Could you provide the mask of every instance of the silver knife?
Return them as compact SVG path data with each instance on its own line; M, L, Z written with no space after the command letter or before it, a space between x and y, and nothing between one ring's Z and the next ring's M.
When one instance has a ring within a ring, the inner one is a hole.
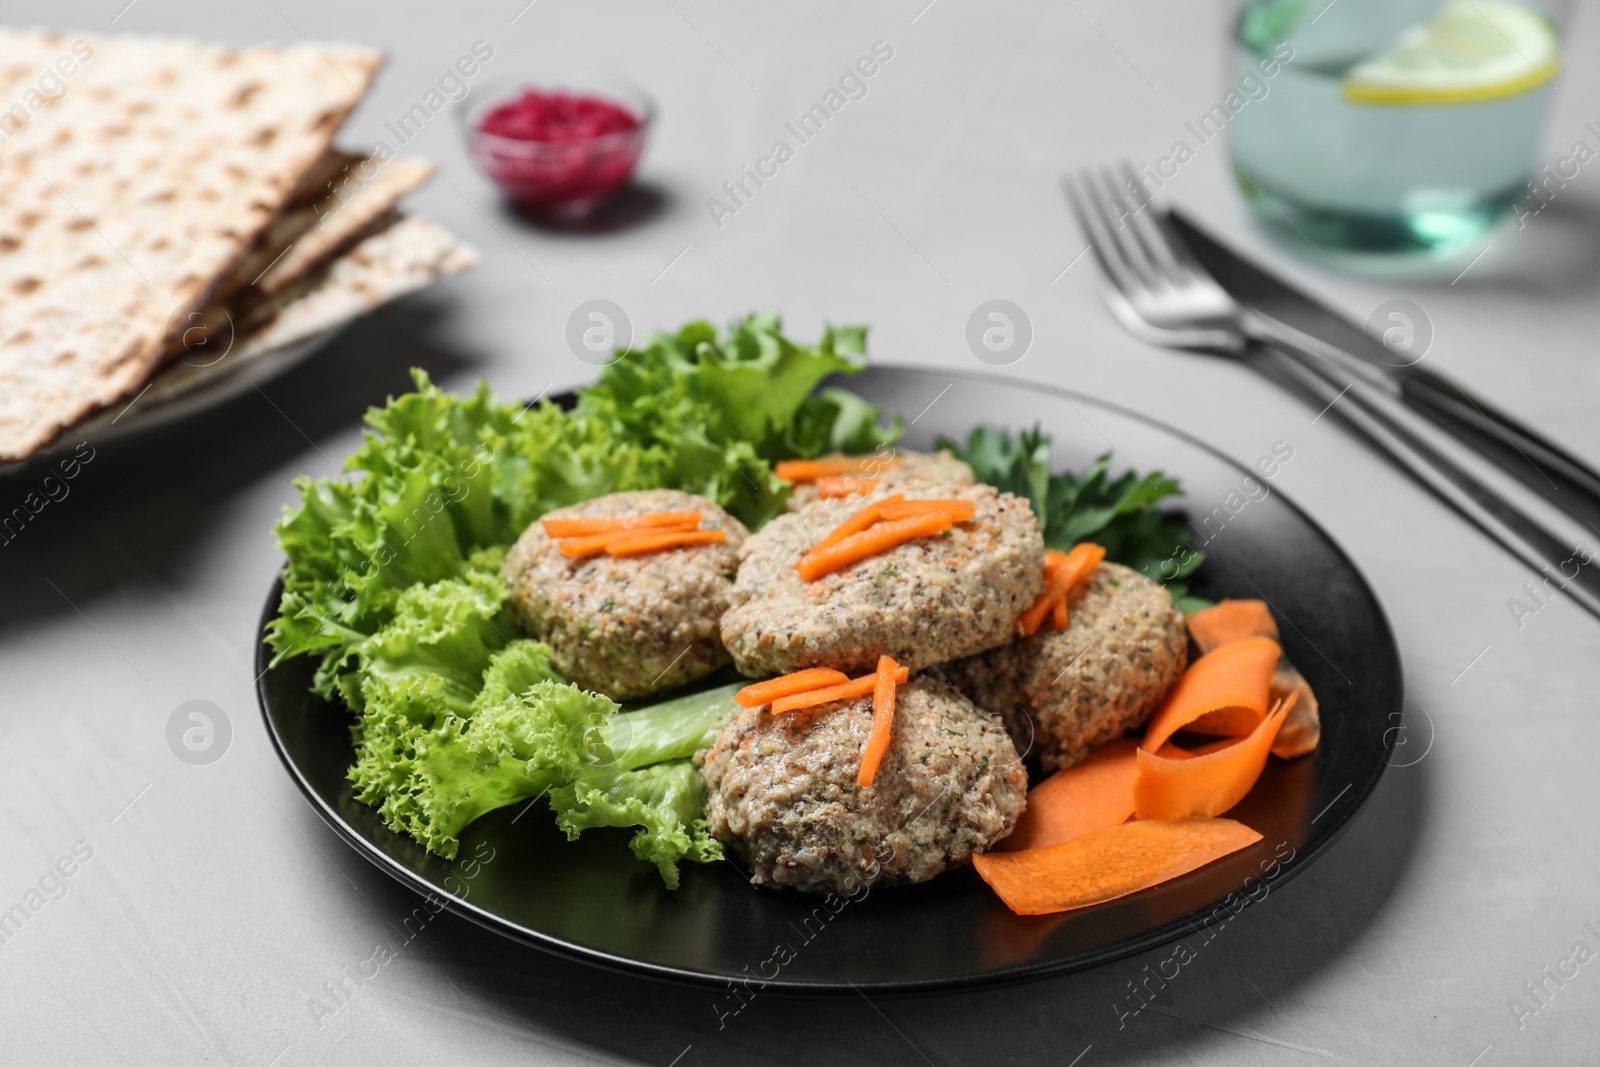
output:
M1416 365L1395 365L1384 359L1382 343L1347 317L1255 265L1214 238L1178 210L1168 210L1169 219L1194 254L1231 296L1257 313L1282 341L1327 358L1430 419L1433 423L1474 448L1522 484L1600 533L1600 473L1559 445L1442 374Z

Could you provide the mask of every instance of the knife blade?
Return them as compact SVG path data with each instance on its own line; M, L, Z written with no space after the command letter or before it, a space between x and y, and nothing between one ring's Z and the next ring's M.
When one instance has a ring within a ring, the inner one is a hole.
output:
M1237 301L1265 319L1310 338L1342 355L1344 364L1370 382L1387 387L1401 401L1480 453L1528 488L1600 532L1600 475L1585 461L1442 374L1417 365L1395 366L1382 359L1373 338L1360 324L1253 263L1212 236L1180 211L1168 210L1169 219L1200 262Z

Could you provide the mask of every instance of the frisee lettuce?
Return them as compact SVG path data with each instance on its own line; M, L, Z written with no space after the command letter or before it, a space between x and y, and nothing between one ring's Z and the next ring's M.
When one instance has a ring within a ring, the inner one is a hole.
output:
M640 860L655 863L667 888L678 888L678 861L711 862L724 858L721 844L710 835L703 817L705 783L689 758L653 764L636 770L611 770L586 776L551 791L551 805L557 814L557 824L572 840L584 830L599 827L641 827L630 841L630 848Z
M678 885L677 861L710 862L723 858L721 845L711 836L704 819L704 783L689 757L712 744L734 710L733 696L744 684L740 681L612 716L603 728L603 744L574 781L551 790L550 801L560 827L573 840L586 828L639 826L629 845L639 859L654 863L668 888Z
M709 862L722 855L701 817L703 793L687 757L711 742L733 712L734 684L623 713L607 698L570 684L553 668L549 646L516 634L502 610L507 590L494 576L472 574L412 588L400 597L394 618L358 647L359 713L352 730L357 760L349 773L358 799L376 808L387 826L447 858L456 855L460 834L473 820L490 811L547 794L560 826L571 836L594 826L639 826L631 844L636 856L655 864L667 885L677 886L677 861Z

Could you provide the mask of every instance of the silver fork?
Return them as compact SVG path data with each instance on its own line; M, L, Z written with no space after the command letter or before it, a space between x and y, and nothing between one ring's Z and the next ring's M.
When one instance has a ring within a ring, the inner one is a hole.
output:
M1263 319L1237 303L1205 270L1160 212L1151 205L1132 170L1124 163L1118 170L1091 170L1064 181L1069 205L1108 283L1106 299L1114 315L1138 338L1163 346L1242 358L1260 356L1323 401L1358 434L1514 556L1537 570L1556 570L1575 600L1600 619L1600 574L1583 559L1569 576L1567 566L1579 558L1579 549L1525 513L1519 505L1434 446L1427 438L1426 424L1408 410L1389 401L1378 372L1316 344L1295 330Z

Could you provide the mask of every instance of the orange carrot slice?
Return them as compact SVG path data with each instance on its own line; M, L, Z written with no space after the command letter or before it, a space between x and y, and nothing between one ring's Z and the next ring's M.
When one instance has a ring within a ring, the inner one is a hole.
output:
M972 862L980 875L1014 912L1025 915L1048 914L1088 906L1124 896L1193 871L1262 839L1260 833L1229 819L1178 819L1129 822L1044 848L975 855Z
M1296 668L1281 657L1272 678L1271 689L1273 701L1294 699L1294 703L1272 747L1272 753L1280 758L1291 759L1313 752L1320 744L1320 719L1318 702L1309 684Z
M1186 725L1183 729L1193 733L1223 738L1237 738L1253 731L1261 719L1248 709L1233 707L1205 713ZM1273 705L1269 689L1268 708Z
M1278 628L1264 600L1223 600L1212 607L1185 617L1186 627L1202 656L1225 644L1253 636L1267 637L1279 642ZM1203 714L1185 728L1197 733L1235 737L1250 732L1255 724L1250 718L1231 710ZM1280 664L1284 660L1280 651Z
M1148 726L1142 747L1146 752L1154 752L1176 732L1210 713L1227 712L1231 714L1229 725L1234 736L1254 730L1267 714L1271 676L1279 654L1278 644L1266 637L1251 637L1225 645L1197 659L1184 673L1169 693L1162 707Z
M814 482L826 477L851 474L874 473L899 462L896 457L862 456L825 459L803 460L789 460L776 463L772 471L778 478L796 483L805 482Z
M1050 776L1029 792L1026 806L1013 832L995 848L1014 852L1052 845L1121 824L1133 815L1135 809L1133 788L1138 766L1135 754L1138 746L1136 739L1124 738L1097 747L1085 761Z
M719 529L707 530L679 530L659 532L649 531L618 535L606 547L607 555L624 556L651 553L671 548L709 544L726 541L726 531Z
M898 520L916 518L929 514L948 514L954 522L970 521L975 515L975 502L953 499L934 499L929 500L910 500L886 501L880 504L880 514L884 520Z
M1230 737L1220 739L1192 749L1184 749L1169 741L1153 754L1163 759L1182 761L1213 753L1236 744L1240 738Z
M867 788L872 785L879 767L892 739L892 729L896 700L896 680L899 668L892 657L880 656L875 677L872 727L864 748L858 776L858 788Z
M774 700L769 709L771 713L778 714L838 701L853 699L871 695L875 692L878 675L874 673L841 684L813 690ZM905 683L909 677L909 668L898 667L894 676L897 685Z
M903 495L897 494L877 503L866 506L839 525L819 542L812 550L814 552L837 543L876 524L882 517L882 508L884 504L903 500Z
M1052 627L1057 631L1062 631L1068 628L1069 620L1068 610L1065 598L1055 602L1051 613Z
M1140 819L1170 819L1219 815L1229 810L1246 796L1262 772L1268 755L1294 700L1281 703L1248 737L1211 746L1185 760L1167 760L1141 748L1138 754L1138 771L1134 785L1135 808Z
M553 538L564 538L660 527L697 526L703 517L698 509L660 512L646 515L590 518L558 518L541 520L541 525L547 535Z
M779 698L828 686L848 682L849 678L843 672L829 668L814 667L795 672L776 678L751 684L738 691L733 698L735 703L746 708L760 706Z
M920 518L880 523L835 543L808 552L795 567L804 581L812 581L864 559L886 552L915 539L932 536L951 528L953 520L946 514L933 513Z
M1046 616L1051 614L1057 601L1064 601L1079 582L1085 580L1104 559L1106 552L1102 546L1089 542L1076 544L1054 567L1047 555L1045 589L1018 621L1018 632L1025 636L1035 633Z
M1213 606L1185 617L1186 628L1203 655L1225 644L1248 637L1257 636L1269 637L1275 641L1279 640L1279 630L1266 603L1261 600L1224 600Z
M817 478L816 485L819 496L823 499L831 499L870 494L878 485L877 479L853 475L837 475Z
M1271 683L1271 699L1275 702L1294 692L1297 699L1273 746L1273 754L1287 760L1315 751L1320 741L1319 704L1308 682L1281 653ZM1224 644L1250 636L1263 636L1278 639L1278 628L1265 602L1258 600L1224 600L1218 604L1186 618L1189 633L1204 654ZM1202 731L1218 726L1206 716L1190 728Z

